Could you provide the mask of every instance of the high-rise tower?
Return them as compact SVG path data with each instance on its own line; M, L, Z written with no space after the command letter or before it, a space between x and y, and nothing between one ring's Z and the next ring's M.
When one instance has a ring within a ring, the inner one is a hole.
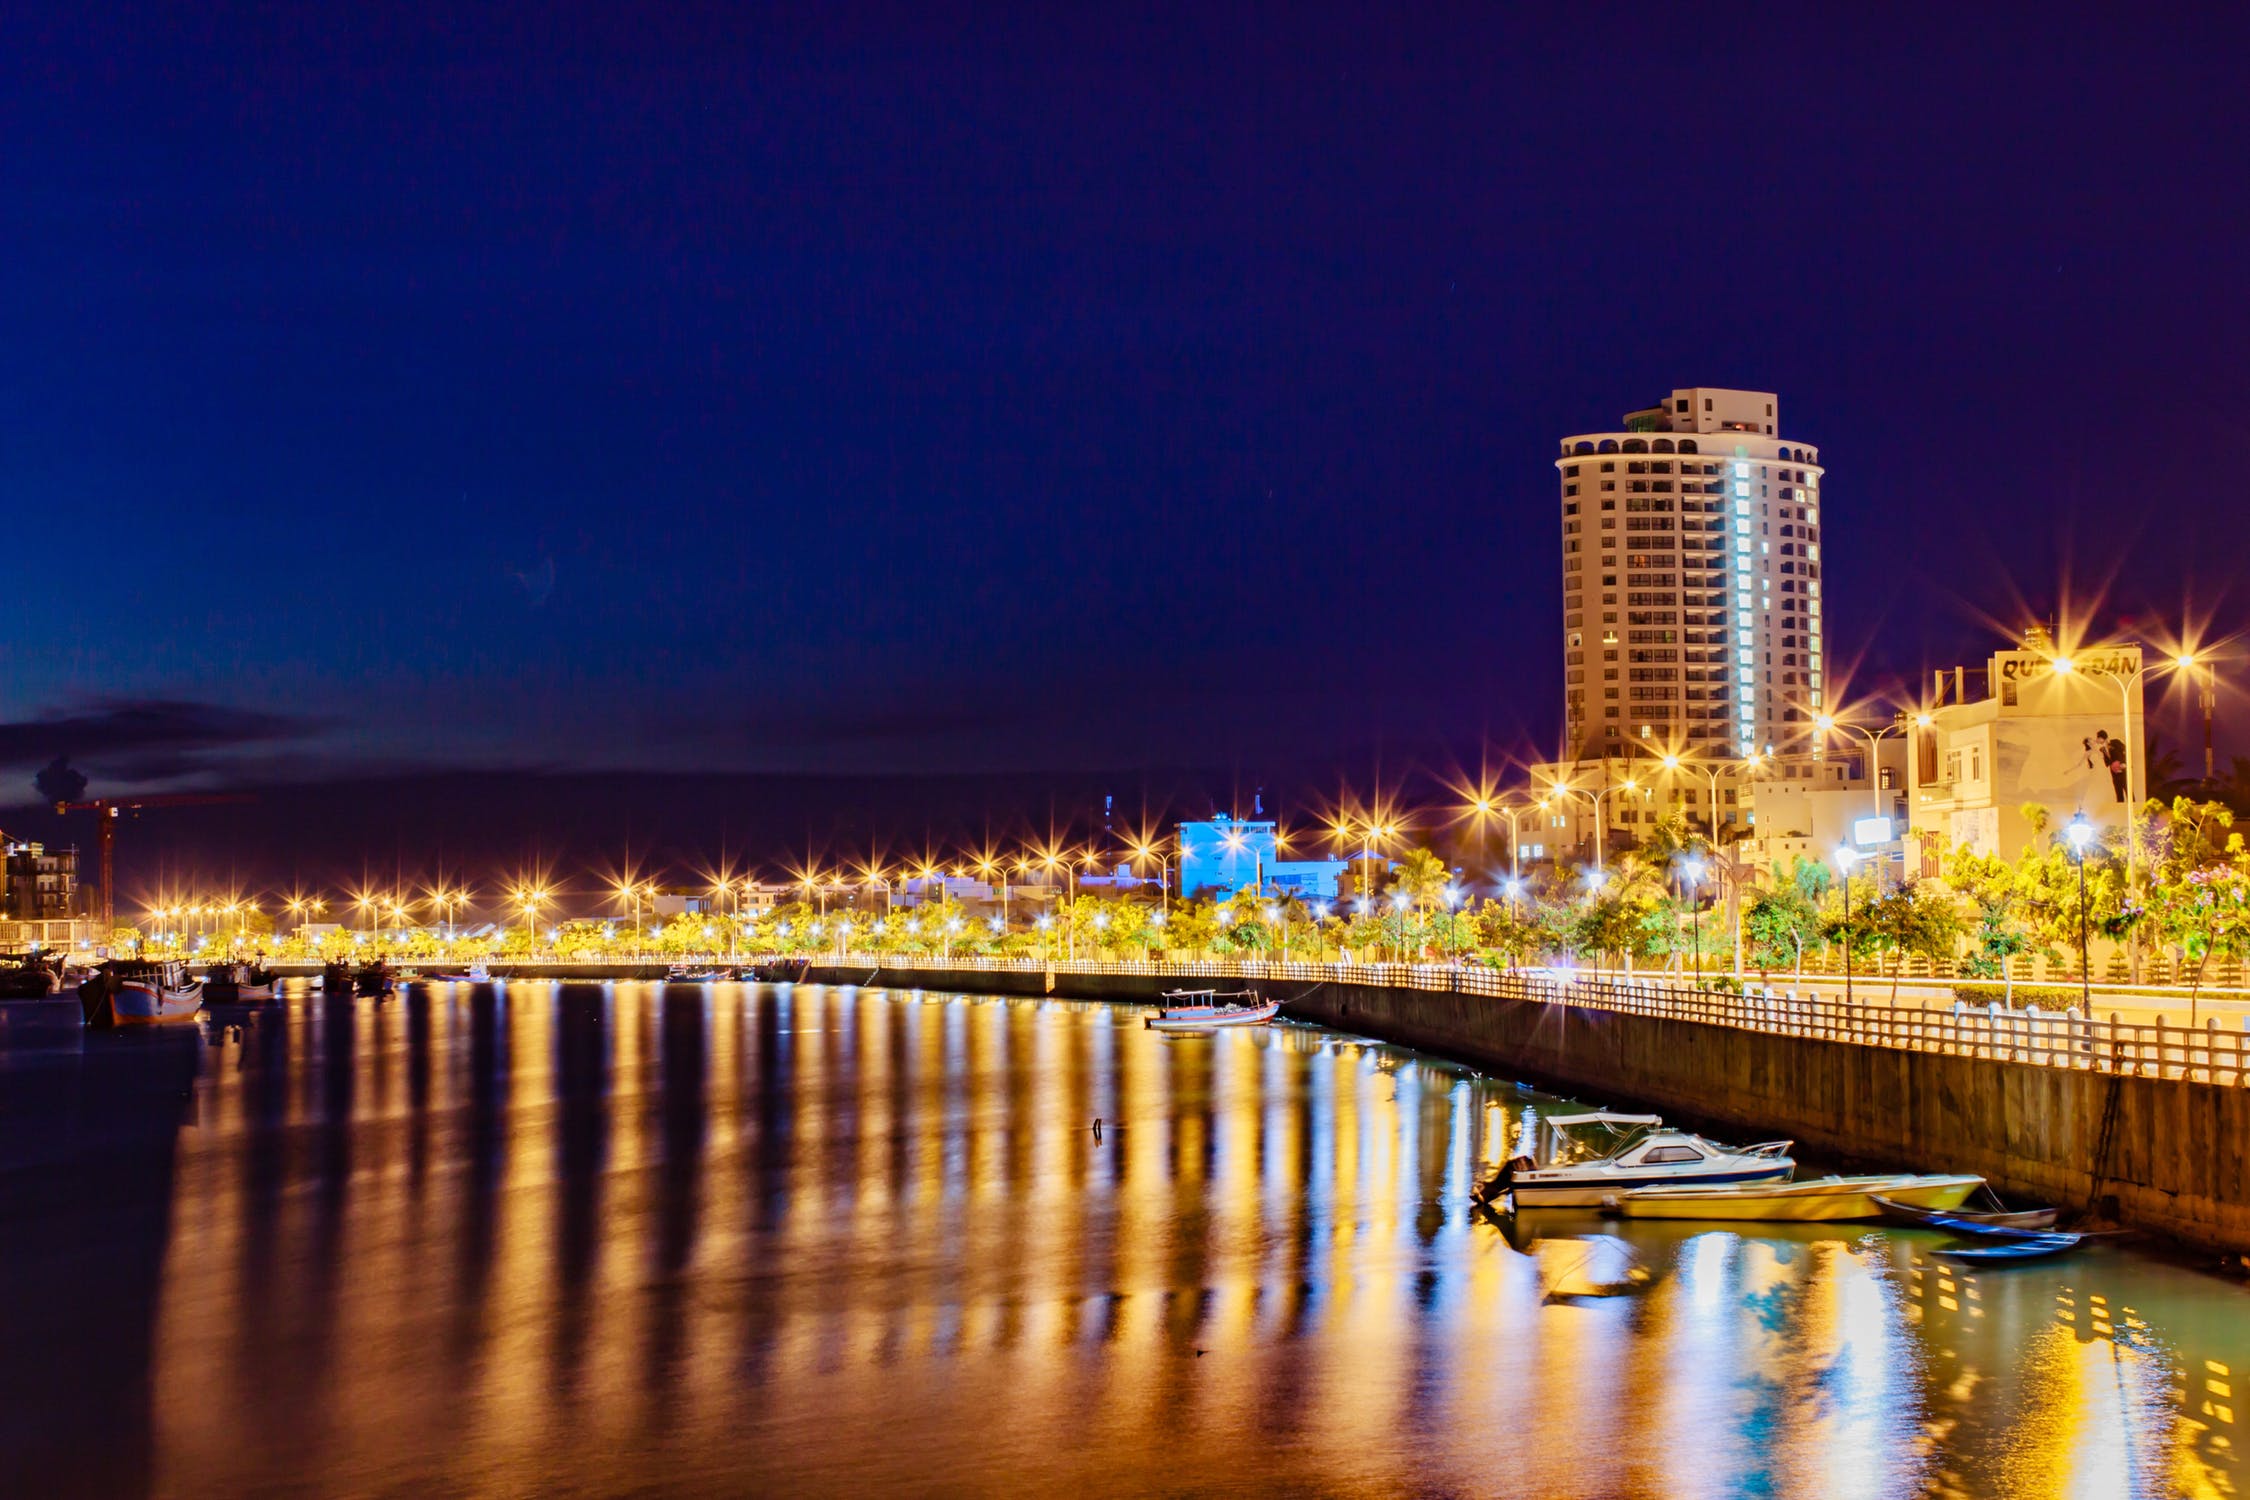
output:
M1822 474L1815 447L1780 436L1775 393L1693 387L1624 417L1621 431L1567 436L1560 449L1564 601L1566 759L1625 755L1634 740L1648 749L1730 758L1802 735L1806 716L1824 705L1820 547Z

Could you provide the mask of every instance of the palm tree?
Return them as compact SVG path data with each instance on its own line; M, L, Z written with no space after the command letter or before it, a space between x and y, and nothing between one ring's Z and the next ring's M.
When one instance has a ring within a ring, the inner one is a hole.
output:
M1393 876L1392 888L1395 893L1404 895L1417 911L1426 911L1438 904L1451 878L1451 871L1436 854L1425 848L1416 848L1406 852Z

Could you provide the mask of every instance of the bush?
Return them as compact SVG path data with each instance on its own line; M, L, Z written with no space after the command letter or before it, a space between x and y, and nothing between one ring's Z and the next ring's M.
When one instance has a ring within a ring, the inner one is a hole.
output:
M2081 992L2075 987L2019 983L2013 987L2013 1005L2018 1008L2037 1006L2043 1009L2060 1010L2078 1004ZM1959 1001L1979 1008L1993 1003L2010 1004L2010 993L2004 985L1993 983L1958 983L1953 986L1953 995Z

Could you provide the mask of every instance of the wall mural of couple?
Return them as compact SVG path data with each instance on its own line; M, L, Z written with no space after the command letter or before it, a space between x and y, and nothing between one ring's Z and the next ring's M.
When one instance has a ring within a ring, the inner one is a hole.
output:
M2123 738L2110 735L2107 730L2099 730L2082 741L2086 785L2089 792L2098 794L2105 777L2109 785L2112 802L2125 803L2128 797L2128 764L2126 746Z

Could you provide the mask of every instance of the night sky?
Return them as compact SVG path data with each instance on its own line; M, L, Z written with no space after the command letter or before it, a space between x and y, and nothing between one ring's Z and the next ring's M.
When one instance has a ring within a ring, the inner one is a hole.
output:
M389 9L115 5L0 9L1 488L13 526L0 629L0 805L32 801L31 773L67 753L100 794L179 786L390 788L524 768L686 805L690 771L891 778L1003 772L1035 802L1068 776L1318 781L1550 749L1560 726L1554 442L1694 383L1778 390L1784 431L1822 447L1832 651L1856 690L1987 653L2022 617L2099 599L2095 628L2197 619L2234 632L2250 342L2241 268L2250 207L2241 7L2071 15L2064 9L1432 7L1398 11L864 7ZM666 816L577 808L553 836L630 843ZM378 826L400 845L438 812L406 798ZM372 827L327 802L338 847Z

